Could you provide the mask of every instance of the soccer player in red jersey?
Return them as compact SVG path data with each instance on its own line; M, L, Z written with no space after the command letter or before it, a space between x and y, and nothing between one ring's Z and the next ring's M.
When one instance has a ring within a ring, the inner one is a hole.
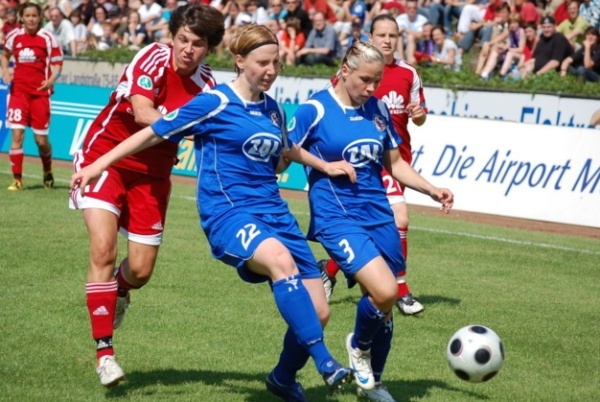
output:
M120 161L105 171L101 179L85 190L85 197L78 191L71 191L70 208L83 210L83 215L90 239L90 254L86 288L87 306L91 322L92 334L97 344L97 371L103 386L111 387L124 379L124 373L115 360L112 340L114 329L119 327L129 303L129 290L141 288L150 280L162 238L171 187L170 176L171 170L177 159L177 145L166 141ZM91 163L136 132L186 103L199 93L211 89L216 84L210 68L202 60L221 42L224 32L223 16L216 9L196 3L190 3L176 9L170 19L169 28L172 38L172 45L154 43L141 49L126 68L108 103L89 128L81 150L74 157L74 170L78 171ZM127 256L115 270L117 255L117 236L120 231L128 240Z
M63 61L63 54L58 43L52 34L41 27L42 15L41 6L33 3L26 3L21 6L18 16L23 27L12 30L6 37L2 54L0 58L4 82L11 85L7 120L12 130L12 140L9 152L9 158L14 179L8 190L14 191L23 190L22 175L24 155L23 146L25 128L31 126L43 166L43 178L44 186L49 189L53 187L54 181L51 169L51 145L48 139L48 132L50 117L50 96L53 91L53 85L60 75ZM8 61L14 56L14 71L11 75Z
M394 52L398 41L400 37L397 23L391 15L383 14L373 19L371 26L371 41L383 54L385 58L383 77L373 96L383 100L389 108L394 126L401 138L400 153L404 160L411 164L412 157L408 126L409 117L418 127L425 123L427 111L425 107L425 99L421 80L415 68L403 61L394 58ZM382 174L383 183L386 187L388 200L393 211L396 224L400 234L402 250L405 260L408 256L407 237L409 219L404 194L405 186L395 180L384 170ZM405 279L406 271L400 271L397 276L398 287L397 306L402 313L409 315L417 314L423 311L423 306L411 293ZM339 270L336 263L331 259L319 262L324 272L323 278L328 299L335 284L335 276Z

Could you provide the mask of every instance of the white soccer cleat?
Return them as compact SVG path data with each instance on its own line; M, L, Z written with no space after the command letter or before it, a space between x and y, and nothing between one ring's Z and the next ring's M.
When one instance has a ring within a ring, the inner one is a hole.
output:
M371 401L378 402L397 402L391 395L385 386L381 382L377 382L372 390L365 390L359 387L357 389L357 393L359 397L365 398Z
M424 309L423 305L410 293L397 300L396 304L398 308L403 314L408 315L414 315L419 313L423 311Z
M349 357L349 364L354 372L355 381L359 388L366 390L372 390L375 386L375 381L371 365L371 357L370 350L365 351L355 348L353 348L351 343L354 333L349 333L346 339L346 347Z
M116 306L115 310L115 314L113 324L113 328L116 329L120 327L123 321L127 309L130 305L130 296L129 291L125 297L118 297Z
M123 371L116 361L114 355L108 355L100 358L98 362L96 367L96 371L100 378L101 384L106 387L110 388L116 385L120 382L125 380L125 377Z

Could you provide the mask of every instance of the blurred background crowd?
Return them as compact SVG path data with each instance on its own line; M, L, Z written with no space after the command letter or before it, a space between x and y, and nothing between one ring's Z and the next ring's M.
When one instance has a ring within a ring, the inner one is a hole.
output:
M201 0L221 11L225 17L226 35L217 53L226 55L229 40L241 25L255 23L268 26L280 40L282 62L288 65L334 65L354 40L368 40L370 21L381 13L390 13L398 23L402 37L398 42L397 57L415 65L440 65L452 70L471 69L484 80L496 75L516 79L557 71L562 76L572 74L584 81L600 82L600 0L315 0ZM185 2L174 0L32 0L43 6L45 19L44 28L56 35L66 56L74 57L90 49L102 50L122 46L137 49L151 42L169 43L168 21L173 10ZM19 26L17 8L26 1L0 0L0 24L2 37ZM469 63L463 63L464 56L470 52Z

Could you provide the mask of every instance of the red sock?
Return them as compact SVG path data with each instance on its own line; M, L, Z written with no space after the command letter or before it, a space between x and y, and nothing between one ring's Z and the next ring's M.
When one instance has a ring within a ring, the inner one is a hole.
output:
M91 322L92 335L97 344L97 358L107 355L114 355L113 344L112 346L113 326L117 297L117 284L115 280L108 282L104 282L86 283L87 307Z
M397 276L398 289L397 298L399 299L404 296L410 293L409 287L408 286L404 278L405 278L405 271L401 271Z
M43 168L43 173L50 172L52 168L52 153L50 148L50 151L46 154L40 154L40 157L42 162Z
M408 228L402 228L398 227L399 235L400 233L401 247L402 251L405 261L407 260L408 256L407 236Z
M18 180L22 180L22 174L24 157L24 153L22 148L17 149L9 149L9 159L11 164L11 168L14 178Z
M338 272L339 272L340 268L338 264L332 259L329 259L327 263L325 268L327 272L330 277L335 277Z

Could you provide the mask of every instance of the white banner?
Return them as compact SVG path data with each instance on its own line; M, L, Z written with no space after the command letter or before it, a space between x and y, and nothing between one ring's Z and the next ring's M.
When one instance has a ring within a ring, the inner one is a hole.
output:
M600 227L600 137L595 130L545 126L487 120L448 117L431 115L423 127L411 128L413 148L413 167L436 186L451 188L457 198L454 209L546 221ZM421 205L438 206L432 199L411 191L407 195L408 202Z

